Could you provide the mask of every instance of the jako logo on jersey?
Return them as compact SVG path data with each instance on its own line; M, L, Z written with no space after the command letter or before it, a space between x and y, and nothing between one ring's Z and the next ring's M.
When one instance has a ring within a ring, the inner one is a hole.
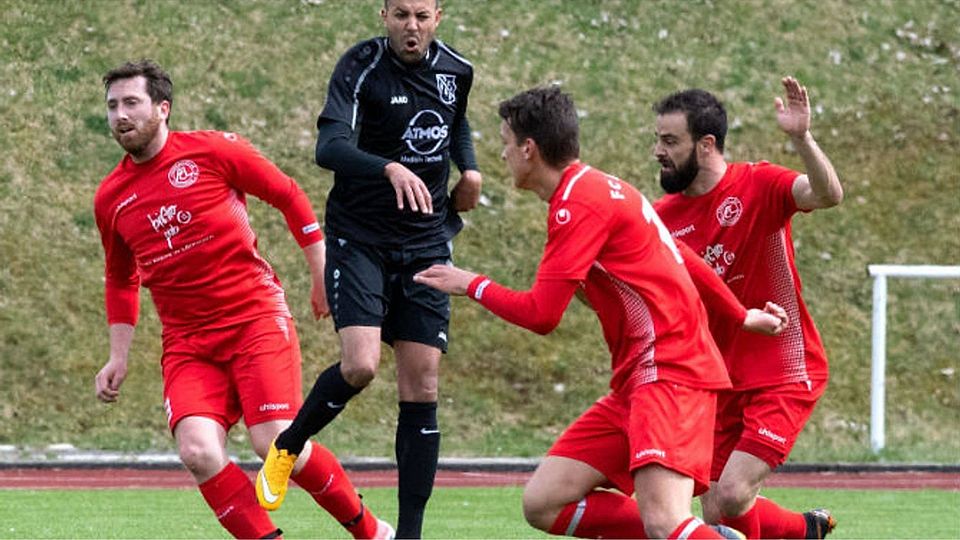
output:
M436 74L436 80L439 96L443 104L450 105L456 102L456 92L457 88L456 83L456 76L447 74Z
M392 96L391 99L390 104L392 105L403 104L407 104L408 100L407 96L403 95L400 95L396 96Z
M448 135L448 126L444 124L443 116L432 110L421 110L411 120L402 137L412 152L422 155L434 154L440 147Z
M563 225L569 222L572 216L569 210L565 208L560 208L555 215L556 222L561 225Z
M199 168L196 163L191 160L180 160L173 165L168 173L168 179L172 186L176 188L185 188L191 186L198 180L199 174Z
M721 203L716 212L716 216L720 225L726 227L731 226L737 223L741 216L743 211L743 206L740 200L735 197L728 197Z

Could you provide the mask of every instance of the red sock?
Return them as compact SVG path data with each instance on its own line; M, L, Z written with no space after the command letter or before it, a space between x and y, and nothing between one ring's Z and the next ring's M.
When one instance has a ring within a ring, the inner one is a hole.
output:
M202 483L197 487L223 527L236 538L261 538L278 531L263 508L258 503L254 487L245 473L232 461L213 477Z
M548 532L555 535L562 535L586 538L647 538L636 501L622 494L608 491L597 490L590 493L582 500L565 506Z
M359 496L335 455L325 447L311 441L312 449L309 459L301 471L291 478L309 493L318 504L326 510L356 538L373 538L377 528L377 517L364 507Z
M668 539L688 539L692 540L701 539L723 539L723 537L715 530L707 525L699 519L691 516L682 522L668 537Z
M801 539L806 537L806 521L802 513L792 511L781 507L771 500L764 497L758 497L755 508L759 516L760 532L764 538Z
M761 532L760 513L756 502L748 511L741 515L736 517L729 517L725 516L721 518L721 523L738 530L746 536L746 538L751 540L761 538ZM766 538L771 538L770 536L762 536ZM772 538L781 538L777 536Z

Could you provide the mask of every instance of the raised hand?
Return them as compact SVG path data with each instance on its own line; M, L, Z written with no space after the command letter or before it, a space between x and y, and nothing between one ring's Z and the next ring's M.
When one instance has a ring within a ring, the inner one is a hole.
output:
M782 82L786 95L786 102L780 97L775 97L775 106L777 113L777 120L781 129L790 136L796 138L802 138L808 131L810 127L810 109L809 100L806 88L799 83L794 77L783 77Z

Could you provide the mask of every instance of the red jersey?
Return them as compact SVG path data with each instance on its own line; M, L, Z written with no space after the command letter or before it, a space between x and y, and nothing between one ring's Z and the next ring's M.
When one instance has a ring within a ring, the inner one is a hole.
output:
M611 353L612 378L609 386L615 391L629 391L637 385L663 380L703 389L730 388L730 383L720 355L709 333L706 312L676 246L649 203L636 189L614 177L577 162L568 167L549 203L547 242L532 291L521 293L504 288L481 276L471 284L467 293L496 314L512 322L544 333L555 327L578 286L597 314Z
M711 266L746 307L762 307L767 300L780 304L790 316L790 324L780 335L771 337L745 331L725 320L711 320L711 330L723 354L735 389L748 389L811 380L825 379L828 375L828 366L821 339L801 296L801 282L796 268L791 233L791 218L798 210L791 190L799 172L765 162L753 163L731 163L717 186L704 196L690 197L680 194L668 194L654 204L656 210L674 237L685 242Z
M103 180L94 198L95 215L105 253L105 292L108 323L136 324L139 310L138 291L141 284L150 290L164 329L220 328L271 314L290 316L281 285L270 265L258 254L256 238L248 219L245 194L250 193L281 210L301 248L322 240L322 233L306 195L293 180L266 159L248 141L232 133L199 131L195 132L170 132L164 148L149 161L137 164L127 155Z

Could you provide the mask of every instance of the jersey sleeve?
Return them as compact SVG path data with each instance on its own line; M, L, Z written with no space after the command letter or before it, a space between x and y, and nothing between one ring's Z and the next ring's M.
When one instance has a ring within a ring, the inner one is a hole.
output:
M325 105L318 119L318 127L323 120L332 120L346 123L352 130L356 129L363 111L357 104L358 97L362 89L363 78L368 68L372 68L380 58L383 53L382 46L377 39L362 42L354 46L340 58L329 80Z
M538 270L537 277L542 280L558 279L580 281L585 279L599 252L609 236L609 224L595 210L582 203L569 201L551 208L552 215L548 216L547 239L543 257Z
M228 183L236 189L255 196L281 211L285 218L289 229L301 248L321 241L323 237L320 226L307 196L297 183L261 154L248 140L231 133L223 133L220 156L226 170Z
M566 308L576 291L578 284L575 280L543 280L537 279L529 291L516 291L496 283L482 275L474 279L468 287L467 295L501 318L511 323L542 335L548 334L559 324Z
M755 164L753 168L753 175L754 185L762 185L766 191L767 202L768 208L778 210L785 220L799 211L793 196L793 185L796 179L802 173L785 167L767 162L762 161Z
M112 221L98 200L95 206L95 216L105 254L104 287L104 296L107 320L108 324L125 324L136 325L139 317L139 297L140 277L134 255L122 238L112 227Z

